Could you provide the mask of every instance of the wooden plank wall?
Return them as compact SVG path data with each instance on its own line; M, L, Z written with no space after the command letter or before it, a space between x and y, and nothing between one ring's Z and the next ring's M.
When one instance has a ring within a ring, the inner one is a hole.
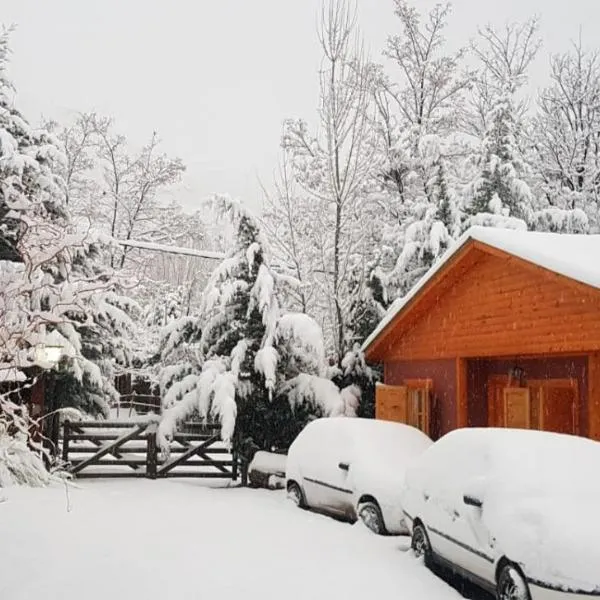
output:
M420 310L418 321L410 323L401 319L391 336L393 342L387 351L386 361L447 358L462 356L486 357L508 355L532 355L600 350L600 292L534 266L524 266L521 260L486 254L452 287L442 295L429 294L427 311Z

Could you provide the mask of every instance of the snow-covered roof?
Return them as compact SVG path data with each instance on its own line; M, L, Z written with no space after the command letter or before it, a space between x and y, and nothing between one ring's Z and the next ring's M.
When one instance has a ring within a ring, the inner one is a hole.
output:
M469 241L477 241L584 284L600 289L600 235L563 234L483 227L471 227L460 238L405 296L394 301L377 327L365 341L362 346L363 352L371 345L404 308Z

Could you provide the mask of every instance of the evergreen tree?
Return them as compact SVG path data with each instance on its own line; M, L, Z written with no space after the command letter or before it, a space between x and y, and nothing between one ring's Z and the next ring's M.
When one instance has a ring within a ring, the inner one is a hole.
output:
M103 237L88 239L81 246L72 249L72 262L70 276L76 280L96 282L97 291L82 299L79 306L68 313L69 325L58 324L57 329L77 351L76 367L64 369L54 374L54 392L60 408L67 406L75 407L90 415L108 417L110 404L119 402L119 394L115 387L115 377L130 368L133 360L132 340L139 335L132 318L140 310L136 303L123 294L119 280L107 265L106 257L110 254L111 246ZM55 281L63 283L57 272Z
M428 136L421 144L420 152L422 159L423 171L430 174L426 180L424 192L414 203L405 224L402 248L393 270L387 275L387 283L394 296L404 296L435 263L443 254L458 234L460 218L457 199L453 184L448 175L440 141L436 136Z
M511 92L506 92L498 96L489 113L488 124L479 155L475 159L477 174L469 189L470 200L467 206L467 214L473 218L467 219L466 227L472 224L486 224L493 220L503 227L508 217L528 222L532 219L532 193L526 181L528 170L526 163L522 160L517 144L517 126ZM486 223L481 223L477 215L482 215ZM495 215L498 219L493 219L490 215Z
M383 316L388 305L386 289L382 274L377 259L366 265L367 277L364 279L363 268L355 267L349 280L352 301L350 305L345 352L350 351L355 344L363 342L375 328Z
M65 223L64 201L61 178L56 174L58 165L64 160L55 140L45 131L33 129L13 104L12 100L14 89L7 72L9 49L9 32L5 30L0 35L0 260L21 261L19 246L27 229L36 225L34 219L39 218L55 221L59 224Z
M236 241L228 257L217 267L206 288L199 314L172 326L169 345L181 345L186 331L201 333L196 344L193 362L182 361L163 369L160 380L167 390L163 400L165 410L159 431L161 444L165 447L180 421L196 411L203 418L210 416L221 421L221 435L249 460L255 450L287 447L310 418L346 413L343 400L336 386L322 376L324 372L323 334L319 326L307 315L282 312L279 300L282 286L290 284L288 280L277 275L269 268L267 246L257 220L240 205L225 197L214 200L219 213L230 217L237 225Z

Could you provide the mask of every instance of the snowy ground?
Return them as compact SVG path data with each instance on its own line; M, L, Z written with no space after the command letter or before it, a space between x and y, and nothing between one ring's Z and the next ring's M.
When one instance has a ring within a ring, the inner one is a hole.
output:
M375 537L361 525L351 526L314 513L299 510L286 500L284 493L237 488L223 489L209 488L196 481L98 480L81 482L82 489L70 490L68 500L64 488L3 490L6 500L0 503L0 599L5 600L107 600L180 600L216 597L222 600L252 599L319 600L376 598L380 600L440 600L460 598L455 591L427 570L408 550L408 539Z

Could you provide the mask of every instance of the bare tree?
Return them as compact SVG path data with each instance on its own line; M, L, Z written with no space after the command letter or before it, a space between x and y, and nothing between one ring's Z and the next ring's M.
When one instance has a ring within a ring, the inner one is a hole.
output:
M580 38L573 46L570 52L554 56L551 61L551 85L540 92L538 103L539 109L533 125L533 135L536 160L536 171L541 175L543 191L550 205L568 209L583 208L598 226L597 214L600 198L600 53L596 51L586 51Z
M271 245L280 271L290 273L301 285L291 290L292 298L292 305L297 307L300 312L309 313L314 297L314 288L310 283L317 268L311 237L311 229L306 215L311 213L310 199L299 192L290 163L290 157L284 152L275 183L274 194L269 193L263 185L265 200L262 223Z
M464 99L464 92L469 88L472 76L470 72L461 70L461 66L466 50L461 49L452 54L446 54L444 31L447 27L451 4L438 4L429 12L424 22L418 11L404 0L395 0L395 14L400 19L402 35L389 36L384 54L399 67L399 79L393 82L383 77L380 83L387 95L400 115L400 121L403 126L415 126L431 133L445 132L455 124L455 117ZM390 111L388 98L379 97L380 111L384 117Z
M149 142L137 153L132 152L125 137L115 132L112 120L94 113L79 114L75 122L61 129L53 123L53 129L57 131L66 155L66 162L63 173L67 199L71 213L78 221L85 220L108 233L114 238L128 240L138 236L142 240L167 241L168 233L161 218L163 206L159 197L160 191L179 180L185 168L180 159L173 159L160 152L160 140L154 132ZM129 250L124 250L112 256L112 266L124 267Z
M285 126L283 145L292 162L296 179L304 190L310 194L313 206L309 218L312 222L313 234L310 241L314 246L320 262L322 297L326 305L332 327L333 345L338 357L345 351L346 321L350 299L346 293L351 264L356 256L365 252L365 242L374 225L362 220L375 173L379 170L376 138L373 126L375 114L372 102L372 71L366 62L355 24L355 12L348 2L331 0L322 10L319 38L323 54L320 82L321 98L319 115L321 132L319 136L311 136L305 121L288 121Z
M508 93L514 95L527 83L528 71L541 46L541 40L539 34L539 18L533 17L522 23L507 23L500 30L489 24L479 31L478 40L471 44L471 48L480 65L479 71L474 79L474 86L463 122L467 132L482 137L488 127L488 116L493 105L500 95ZM516 112L521 118L527 110L527 103L523 100L516 107Z

